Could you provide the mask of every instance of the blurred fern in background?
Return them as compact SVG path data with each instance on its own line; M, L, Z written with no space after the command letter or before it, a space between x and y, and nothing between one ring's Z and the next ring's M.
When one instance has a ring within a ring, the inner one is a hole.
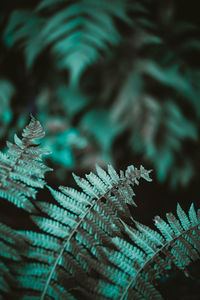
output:
M88 170L97 163L105 165L111 161L117 168L128 164L137 157L154 169L157 177L161 182L167 180L172 187L189 183L199 171L198 155L199 151L200 87L200 63L199 59L200 41L198 18L191 19L189 12L189 4L184 8L188 15L183 15L183 1L173 0L164 3L154 0L131 1L127 0L78 0L74 1L64 0L44 0L42 1L18 1L2 5L0 20L1 31L0 70L1 140L10 138L16 128L20 131L27 122L28 114L33 113L46 127L47 135L45 143L53 153L52 164L58 171L58 176L72 169ZM194 14L196 2L194 0L191 4ZM123 149L130 149L128 153Z

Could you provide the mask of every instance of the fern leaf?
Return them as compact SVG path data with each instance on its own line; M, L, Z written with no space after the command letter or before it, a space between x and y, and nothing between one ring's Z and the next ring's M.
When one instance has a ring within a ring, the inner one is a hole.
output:
M173 230L163 219L158 216L156 216L155 219L155 224L156 226L160 231L165 238L165 239L170 241L173 238L174 234Z
M112 187L112 181L110 177L106 172L106 171L103 170L100 166L96 165L96 170L99 177L109 188Z
M109 279L109 277L116 283L119 275L123 276L123 282L126 282L127 278L122 272L106 266L106 253L103 244L108 246L112 244L112 237L120 235L123 227L120 217L126 220L129 218L130 214L126 203L134 203L132 199L133 189L134 184L139 180L142 174L149 171L134 168L130 168L124 173L117 174L113 167L109 166L107 172L97 166L98 175L91 173L84 179L74 175L77 184L84 190L80 192L74 189L65 187L60 187L61 193L49 187L48 187L57 204L53 204L40 201L35 204L38 209L45 217L38 214L31 216L32 220L37 224L41 233L29 231L19 231L28 246L23 250L23 255L26 259L24 266L21 263L17 269L17 262L15 268L16 277L22 290L34 296L40 296L42 300L46 297L56 295L59 299L71 295L69 298L76 294L73 286L78 289L81 295L92 294L100 295L99 289L95 291L88 283L91 278L86 277L86 273L94 272L102 274L103 277ZM23 281L23 274L26 274L27 278ZM29 281L34 281L31 288ZM130 259L126 256L127 263ZM88 289L86 292L86 285Z
M198 218L196 212L194 208L194 204L192 203L191 207L190 205L189 214L189 218L192 225L194 226L198 224Z
M59 188L62 192L63 193L68 196L77 201L87 205L88 204L90 204L89 199L91 198L84 193L82 193L72 188L60 186Z
M181 222L182 225L185 230L189 229L191 226L190 222L187 216L183 210L178 203L177 209L177 213Z
M33 216L32 218L35 223L37 224L40 229L44 230L44 232L53 234L54 236L59 237L61 238L66 236L68 232L68 228L65 226L64 226L58 222L51 219L37 216Z
M56 251L58 250L60 246L61 240L55 237L40 233L31 231L24 231L20 234L23 234L24 237L27 242L34 247L39 247L44 249ZM18 232L20 233L20 231Z
M1 153L0 156L0 196L7 199L17 206L29 211L34 210L34 208L29 198L30 197L34 199L37 192L36 188L43 188L45 184L44 178L44 174L52 169L45 166L42 161L42 154L47 154L50 152L38 148L39 145L34 142L44 136L44 132L39 122L32 116L30 122L23 131L22 135L22 139L18 138L15 134L15 144L8 142L7 144L8 148L8 152L5 154Z
M83 211L85 207L85 204L80 203L76 200L73 200L73 198L67 197L62 193L59 192L55 190L50 187L48 187L51 193L59 205L68 210L74 213L75 214L80 215Z
M43 202L37 202L37 207L43 208L42 209L42 211L48 215L51 218L58 221L63 224L70 227L71 228L75 226L77 222L77 216L70 213L66 210L61 208L56 205L50 204Z
M46 291L51 283L51 278L55 272L59 272L56 267L64 254L65 256L66 265L69 256L76 256L77 263L85 270L85 260L83 255L82 258L79 253L84 253L84 249L88 249L92 256L98 260L104 257L104 252L98 246L110 240L106 237L117 233L117 226L107 226L108 221L104 218L104 211L114 219L114 224L118 224L117 217L114 213L110 214L109 206L113 199L113 198L117 201L119 200L117 195L114 197L110 197L113 192L117 190L121 191L122 188L130 193L130 188L135 182L135 176L138 180L141 176L141 173L137 173L137 168L135 169L136 173L131 173L129 168L127 172L127 177L123 175L119 176L113 168L109 165L107 174L98 167L99 175L103 173L103 178L92 173L86 176L87 179L82 179L74 174L74 177L77 183L83 190L83 192L78 194L75 190L62 187L61 189L67 196L50 189L53 194L60 205L63 206L63 201L65 201L64 207L70 212L76 213L78 207L81 207L81 211L78 215L77 224L73 227L72 225L70 232L66 234L64 241L49 275L44 291L43 289L42 300L45 295ZM77 245L80 252L75 251L71 252L69 247L66 246L72 244L77 247ZM79 203L75 204L78 199L78 195L81 195L81 199L84 200ZM52 217L50 205L48 215ZM76 208L72 211L73 202ZM55 214L54 216L55 220L59 219ZM44 211L41 203L40 209ZM106 198L106 204L102 200ZM103 214L101 218L100 212ZM75 199L72 198L75 194ZM125 198L122 198L125 203ZM47 214L47 209L45 211ZM96 212L97 208L98 214ZM75 218L73 214L73 219Z
M200 257L200 244L199 231L200 219L195 210L193 203L189 210L189 218L178 203L177 210L178 219L171 213L167 214L168 223L159 217L155 217L155 224L159 231L159 232L156 231L135 221L136 226L138 230L131 228L123 222L124 229L126 233L132 241L131 244L120 237L116 237L112 239L119 251L110 251L110 249L106 250L108 260L118 269L128 277L122 287L119 276L118 281L112 281L119 289L119 293L117 299L132 299L133 295L138 299L162 299L161 295L157 290L155 286L154 281L158 279L173 266L174 266L183 271L188 277L188 272L186 268L190 263L199 259ZM105 282L105 287L110 284Z
M61 187L62 193L49 188L57 204L53 204L45 202L38 202L37 207L46 216L36 215L31 217L43 233L24 231L15 232L0 223L0 236L2 264L3 273L0 277L0 291L12 294L10 290L17 287L16 295L22 298L20 292L28 293L29 299L51 297L55 299L76 299L76 291L80 292L82 297L101 299L151 299L163 299L160 293L155 286L155 280L159 280L170 268L175 267L184 272L188 276L187 266L200 258L200 240L199 236L200 220L199 209L197 213L192 203L187 216L178 203L177 210L177 217L171 213L166 214L167 222L158 216L155 217L155 225L158 230L154 230L134 220L136 229L126 224L127 219L131 220L130 216L125 203L131 203L131 193L133 186L142 176L149 181L149 172L142 168L138 170L132 166L118 175L110 165L107 173L98 168L98 175L91 173L83 180L76 177L79 185L85 190L80 192L70 188ZM16 277L8 279L4 274L7 269ZM18 239L22 240L22 250L16 252L19 245ZM94 274L100 279L92 278L89 274ZM78 202L79 194L82 201ZM22 257L26 258L22 264ZM4 268L4 259L7 263ZM124 218L124 213L129 214ZM102 173L104 179L100 178Z
M136 226L139 230L141 232L149 239L151 239L155 244L160 245L162 246L164 242L164 240L162 236L158 233L151 229L149 227L142 224L139 224L141 223L135 221Z

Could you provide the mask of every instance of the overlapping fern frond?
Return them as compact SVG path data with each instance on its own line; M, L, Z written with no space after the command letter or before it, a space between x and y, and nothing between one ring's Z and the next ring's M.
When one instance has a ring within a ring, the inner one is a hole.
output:
M141 177L150 181L149 172L142 167L138 170L132 166L128 167L125 173L121 172L119 176L111 166L108 166L108 172L105 172L101 167L97 166L97 176L93 173L86 175L86 179L73 175L78 185L83 191L81 192L71 188L61 187L61 193L49 187L49 189L54 198L57 203L37 202L36 205L41 213L32 216L32 220L38 225L42 232L40 233L28 231L20 232L29 245L25 259L21 266L16 265L15 273L17 274L18 288L22 289L23 294L28 294L32 297L40 297L45 300L47 296L56 299L75 299L78 290L80 296L89 299L94 291L88 282L88 277L91 271L95 274L101 273L102 263L105 259L105 254L102 247L104 244L109 245L113 236L119 235L123 227L119 220L119 217L124 220L128 220L130 214L126 203L135 204L132 198L134 194L132 188L133 184L138 184Z
M60 187L60 192L48 187L53 197L53 202L35 201L35 209L31 215L32 219L38 227L38 231L23 230L17 231L0 224L1 260L0 292L3 297L22 299L117 299L163 299L160 293L155 286L155 281L157 281L173 267L177 268L189 276L187 265L200 258L200 237L199 233L200 223L199 209L197 213L192 203L187 216L179 204L177 208L178 219L171 213L167 213L167 222L157 216L155 220L156 231L132 219L128 205L136 205L133 199L134 194L133 186L139 183L140 178L150 181L149 172L141 166L139 170L133 166L129 166L125 172L121 171L119 175L110 164L106 173L100 166L96 167L97 175L91 172L84 178L74 175L75 180L81 191L67 187ZM39 123L33 118L24 131L22 140L15 137L16 145L11 144L10 151L17 148L17 153L25 149L30 153L42 155L43 151L34 150L34 142L36 138L41 138L44 133ZM34 170L42 172L36 163ZM22 179L15 186L21 188ZM37 186L43 185L40 178ZM29 200L25 197L24 202L29 204ZM133 228L133 222L137 229Z
M0 197L7 199L15 205L24 209L29 210L33 208L32 203L27 199L31 198L35 199L37 191L36 188L43 188L45 184L44 177L45 172L52 170L42 162L42 155L49 154L49 151L38 148L39 144L36 144L35 141L42 138L45 134L39 122L33 116L30 122L23 131L21 140L15 133L14 139L14 143L7 142L8 152L4 154L5 153L0 152Z
M157 215L155 218L155 225L159 231L153 230L147 226L135 221L134 222L138 230L134 229L123 222L125 231L132 243L127 242L124 238L115 237L112 239L119 251L107 249L107 255L110 263L114 265L113 272L115 275L112 279L112 290L115 291L115 297L109 299L163 299L162 296L155 286L155 281L157 281L173 267L183 271L188 278L187 266L200 258L200 210L196 211L192 203L187 216L178 203L177 210L178 219L173 213L167 213L167 222ZM102 282L102 285L105 285L105 291L109 289L111 285ZM105 298L109 295L104 294Z
M158 230L154 230L132 219L137 229L130 225L131 218L125 203L132 203L132 184L137 184L140 177L150 180L149 172L142 168L138 170L132 166L119 176L110 165L107 172L97 166L97 175L90 173L85 179L74 176L83 193L71 188L61 187L62 193L49 188L57 204L51 204L44 202L39 202L37 206L41 212L32 218L42 231L41 232L25 231L14 233L7 226L1 225L1 238L3 242L1 257L3 256L2 265L1 289L2 295L6 294L10 296L14 295L20 298L24 296L31 299L141 299L164 299L154 284L172 268L177 268L184 272L186 276L190 276L186 266L200 258L200 237L199 232L200 222L199 211L195 210L192 203L187 216L178 203L177 210L178 219L171 213L167 213L167 222L158 216L155 217L155 225ZM16 239L22 240L23 246L18 250ZM7 271L11 272L9 277Z

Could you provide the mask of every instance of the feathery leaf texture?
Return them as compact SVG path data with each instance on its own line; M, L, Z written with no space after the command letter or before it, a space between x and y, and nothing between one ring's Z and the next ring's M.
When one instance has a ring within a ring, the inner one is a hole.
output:
M22 290L24 295L28 294L32 297L40 297L40 299L45 299L49 297L56 299L76 299L76 291L78 290L82 297L89 297L93 294L88 275L91 271L97 275L103 273L106 256L102 246L112 244L111 237L119 235L123 227L119 219L127 220L130 214L128 209L127 204L135 204L132 198L134 194L132 189L134 184L138 184L141 177L150 182L149 171L145 170L142 166L138 169L133 166L129 166L125 172L121 171L119 175L117 173L110 164L107 172L97 165L97 175L91 172L84 179L74 175L76 181L82 192L66 187L60 187L61 192L48 187L57 204L42 202L36 202L36 206L40 212L32 214L32 219L38 226L42 232L20 231L19 233L26 242L27 246L23 250L22 254L24 258L23 264L13 262L13 266L18 289ZM20 291L16 291L19 295L21 297ZM112 273L111 269L106 273ZM41 212L46 215L42 216Z
M126 240L120 237L115 237L112 239L118 250L119 251L107 249L107 256L109 260L116 267L113 271L114 275L112 280L113 288L117 293L109 299L156 299L160 300L163 299L160 293L154 285L154 281L159 279L162 275L166 274L168 270L175 267L183 271L188 276L187 266L200 258L200 209L196 213L193 203L189 210L188 217L178 203L177 210L178 219L173 213L166 213L167 222L157 215L154 219L158 232L134 220L137 230L129 226L123 222L124 227L124 231L128 236L132 243L127 242ZM105 291L109 288L110 284L105 283ZM104 294L105 297L109 295ZM120 273L122 274L120 278Z
M91 172L84 179L74 175L75 180L82 191L78 191L72 188L60 187L60 192L48 187L55 200L53 204L41 201L36 203L38 211L32 215L32 219L38 226L41 232L25 231L16 231L0 224L1 257L2 261L0 266L2 273L0 280L0 290L2 294L25 299L107 299L163 299L160 293L156 288L153 282L157 281L173 267L183 271L186 276L190 276L187 267L190 263L199 259L200 245L200 211L196 211L192 203L187 216L178 203L177 210L178 218L172 213L167 214L167 222L157 215L155 219L156 231L134 220L131 216L127 205L136 204L133 200L133 185L138 184L141 177L150 182L149 172L142 167L138 169L130 165L126 171L119 174L109 164L107 172L100 167L96 167L97 175ZM131 222L137 227L130 226Z
M35 141L43 137L45 133L44 132L39 122L32 116L30 122L23 131L21 140L15 133L14 139L14 143L7 142L8 150L5 154L0 151L0 197L7 199L15 205L26 210L30 211L34 208L29 198L35 199L37 191L36 188L43 188L45 184L44 177L45 172L52 170L42 162L42 155L49 154L49 151L38 148L39 144L36 144Z
M38 227L38 232L24 230L18 231L0 223L0 261L0 292L2 296L20 299L94 299L114 299L118 300L127 299L156 299L161 300L162 296L155 286L155 281L157 281L173 267L183 271L186 276L190 276L186 266L200 258L200 210L196 211L192 203L187 215L178 203L177 210L177 218L172 212L166 215L167 221L156 215L155 220L156 231L134 220L131 216L128 205L136 205L133 199L134 194L133 187L139 184L140 177L151 182L149 172L141 165L139 170L132 165L118 174L112 166L108 165L107 172L97 165L96 170L97 174L91 173L82 178L73 174L75 180L81 191L72 188L60 186L60 192L48 186L48 188L53 197L53 202L35 201L35 206L30 215L32 219ZM15 135L15 144L8 143L9 151L1 162L3 170L8 170L8 174L2 171L2 183L9 182L0 187L8 187L8 192L15 190L19 193L19 200L23 199L25 208L30 208L28 196L32 195L28 190L37 187L44 187L44 174L49 168L41 164L41 156L47 152L36 147L35 140L43 137L44 133L39 122L32 117L30 124L25 128L20 139ZM33 171L38 181L29 179ZM11 174L20 172L14 176ZM7 195L6 199L11 200Z
M80 287L79 291L84 294L86 285L89 291L90 288L87 278L87 274L92 270L96 272L100 272L102 268L101 263L105 256L104 252L101 246L105 243L111 242L110 238L120 233L122 226L119 220L119 216L126 219L129 213L127 203L136 205L132 198L133 195L132 186L139 183L138 181L141 177L151 182L148 172L141 166L139 170L130 165L125 172L121 172L119 176L112 166L108 165L108 172L104 171L101 167L97 166L97 176L92 172L84 178L74 175L74 178L77 184L82 190L82 192L66 187L60 187L61 193L49 187L50 191L57 203L55 204L50 204L43 202L37 202L36 204L41 211L47 215L47 217L42 217L37 215L32 217L33 220L44 233L42 234L34 234L34 239L32 239L31 246L37 252L32 256L37 257L38 247L34 247L38 242L41 247L42 251L48 251L48 259L44 255L44 260L36 265L34 270L38 269L38 274L37 281L40 280L41 284L37 285L38 293L41 293L41 299L45 299L46 295L51 295L52 293L69 293L68 289L73 289L73 284L76 290L78 285ZM45 271L41 274L40 270L45 266ZM53 262L47 267L49 260ZM46 243L41 241L46 239ZM53 242L54 246L51 246Z

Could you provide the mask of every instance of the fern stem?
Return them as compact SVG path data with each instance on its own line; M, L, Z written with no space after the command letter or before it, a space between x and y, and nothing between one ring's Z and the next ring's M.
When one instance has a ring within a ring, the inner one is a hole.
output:
M56 259L50 272L46 283L40 299L43 300L46 294L47 290L52 278L54 272L57 266L59 261L63 254L67 245L73 236L76 232L83 221L88 213L93 209L94 205L104 197L106 196L106 194L110 192L110 190L96 200L87 210L77 224L67 239L64 243L64 244L61 249L59 254Z
M93 208L95 204L111 192L117 187L119 187L119 185L123 183L128 184L134 186L133 179L138 179L142 176L137 177L139 176L136 173L135 176L132 176L132 181L129 179L125 177L124 178L119 180L116 184L113 184L111 188L97 199L88 209L80 220L67 239L61 249L59 254L56 259L50 272L48 278L41 296L40 300L44 300L47 290L52 278L54 272L57 266L59 261L63 254L67 245L71 239L78 229L82 222L86 216Z
M147 260L144 264L138 271L136 274L130 281L123 293L119 299L119 300L123 300L128 292L128 291L131 287L134 281L137 281L137 277L140 272L144 269L149 262L154 260L159 253L163 251L164 248L171 244L172 244L178 239L182 236L186 234L190 231L194 229L200 225L200 223L198 223L198 224L184 231L173 239L167 242L157 251L155 253L152 257ZM180 269L182 270L181 267Z

